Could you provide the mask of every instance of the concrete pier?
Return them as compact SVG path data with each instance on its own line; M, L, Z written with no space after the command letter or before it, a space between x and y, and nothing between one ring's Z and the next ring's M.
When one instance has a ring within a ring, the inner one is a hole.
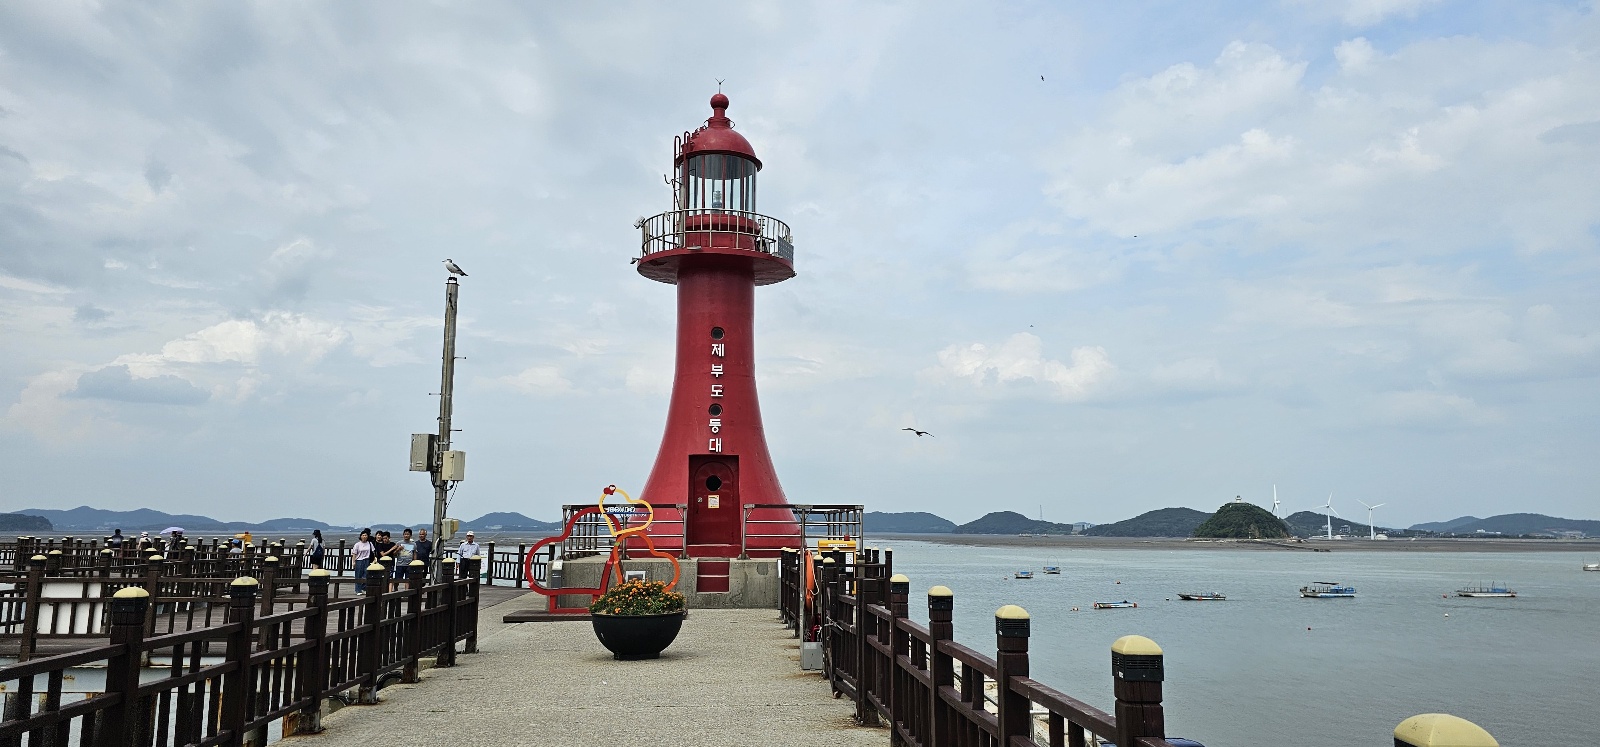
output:
M788 747L842 747L889 744L887 729L855 727L851 702L833 698L826 682L817 674L800 671L798 643L768 609L692 609L677 640L655 661L616 662L597 641L587 621L502 624L504 614L543 599L527 596L480 610L479 654L460 656L454 669L425 669L420 684L385 687L380 705L343 708L325 717L323 734L290 738L290 743L369 744L425 737L476 745L499 744L614 747L619 744L691 744L696 746L778 744Z

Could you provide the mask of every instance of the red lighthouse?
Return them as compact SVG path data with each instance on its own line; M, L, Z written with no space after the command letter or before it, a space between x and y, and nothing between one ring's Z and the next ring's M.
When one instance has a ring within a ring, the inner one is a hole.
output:
M726 115L729 99L719 92L709 100L714 113L702 127L674 138L673 209L639 222L642 233L638 270L645 278L677 286L677 336L675 372L664 436L641 497L658 506L684 504L682 548L675 537L659 536L657 547L685 551L692 557L735 557L744 549L754 556L773 556L780 547L796 545L800 534L791 512L786 508L756 509L743 517L745 504L787 504L769 455L759 407L754 366L754 288L793 278L793 246L788 225L757 211L756 176L762 165L750 144ZM679 518L676 510L657 511L661 534L668 534Z

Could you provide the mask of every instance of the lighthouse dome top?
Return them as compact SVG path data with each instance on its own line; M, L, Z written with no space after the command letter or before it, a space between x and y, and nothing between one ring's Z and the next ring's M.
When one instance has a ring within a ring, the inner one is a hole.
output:
M693 156L705 154L726 154L739 156L753 161L757 169L761 169L761 163L749 141L733 129L734 122L725 115L730 103L728 97L718 91L710 100L713 113L704 126L684 136L675 159L675 164L681 165L684 160Z

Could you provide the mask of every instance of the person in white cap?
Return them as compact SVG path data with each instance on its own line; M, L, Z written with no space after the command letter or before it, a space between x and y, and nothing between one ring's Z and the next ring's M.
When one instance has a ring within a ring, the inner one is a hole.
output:
M480 552L480 546L476 543L474 532L468 531L463 542L457 547L457 559L463 561L469 558L476 557Z

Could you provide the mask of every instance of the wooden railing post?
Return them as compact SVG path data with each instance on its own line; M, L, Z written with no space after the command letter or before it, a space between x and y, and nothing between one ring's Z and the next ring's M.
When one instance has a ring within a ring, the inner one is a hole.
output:
M928 747L954 747L951 709L941 696L940 692L943 687L954 687L954 660L939 648L941 642L953 640L953 592L947 586L939 585L930 588L927 594L930 643L930 656L929 669L931 677L930 697L931 731Z
M280 557L275 555L270 555L264 558L262 571L260 579L260 594L261 604L259 616L267 616L273 614L275 603L275 584L282 561Z
M887 631L890 655L886 664L886 692L883 698L889 709L891 745L900 743L896 729L897 725L910 723L910 703L905 701L908 693L901 692L899 657L910 655L909 636L901 628L900 623L908 614L909 578L901 573L890 577L888 607L891 614Z
M435 660L435 667L450 667L455 665L455 642L457 634L456 615L457 598L456 573L456 558L445 557L440 562L441 572L438 581L445 585L441 592L441 604L444 609L443 615L445 632L444 643Z
M1151 639L1136 635L1128 635L1116 640L1111 646L1115 704L1113 714L1116 720L1117 745L1134 745L1140 737L1165 738L1162 703L1162 682L1164 678L1164 657L1162 649Z
M514 576L516 580L514 585L516 589L524 587L524 570L527 566L526 554L527 550L525 544L519 544L516 558L516 562Z
M46 575L59 576L63 565L63 552L58 548L49 550L45 555L46 559Z
M116 704L100 714L95 730L95 747L125 747L144 743L137 740L136 735L143 733L147 727L143 706L137 698L148 595L143 588L130 587L119 590L112 598L109 608L110 625L108 633L111 645L122 645L122 649L107 660L105 692L121 696Z
M876 600L876 589L877 579L868 578L867 563L862 562L865 557L868 563L875 553L870 548L865 555L858 554L854 572L855 601L853 613L856 629L855 643L856 713L857 722L863 726L878 726L880 722L876 708L868 697L876 681L876 657L870 643L875 634L875 617L869 612L869 605Z
M404 652L406 661L403 672L403 682L412 683L419 681L418 662L422 647L423 630L422 623L422 604L427 572L427 563L419 560L412 560L408 566L407 587L411 595L407 598L407 615L410 619L405 627Z
M381 563L374 561L367 568L365 616L364 624L371 627L361 635L357 662L360 681L358 695L358 703L368 705L377 704L377 670L380 662L381 642L380 636L384 612L382 597L388 586L387 568Z
M221 728L229 733L224 744L230 747L244 747L247 737L243 729L248 722L248 705L254 698L255 677L251 671L249 660L252 652L254 637L254 611L259 582L251 576L243 576L230 582L228 620L240 626L227 636L224 661L234 666L222 678L223 689L220 714Z
M1029 658L1028 651L1031 622L1029 614L1020 606L1006 605L996 610L997 653L996 657L999 745L1010 745L1012 739L1018 737L1031 738L1032 727L1029 700L1013 690L1013 679L1020 677L1027 677L1029 673ZM1133 745L1133 742L1119 742L1119 744Z
M463 647L463 652L470 654L477 653L478 648L477 617L476 613L480 596L479 584L480 572L484 557L480 555L466 560L465 564L469 580L468 591L468 598L466 602L474 613L467 616L467 638Z
M818 587L817 611L822 623L817 642L821 645L824 652L823 674L832 687L835 697L842 692L837 684L838 651L833 650L835 635L830 624L835 618L838 596L843 592L839 587L840 567L830 558L823 558ZM803 627L809 632L809 621ZM805 636L802 632L801 638L803 646Z
M495 543L491 541L487 543L487 553L485 557L487 558L486 577L485 584L492 586L494 582L495 572Z
M32 556L27 565L27 576L25 596L24 628L19 646L19 663L30 660L37 649L37 638L42 620L41 600L48 557L40 553Z
M348 555L346 547L346 539L340 538L338 546L337 561L335 569L337 575L343 576L346 569L345 567L347 562ZM324 566L328 565L325 561Z
M322 732L321 718L322 695L327 682L328 656L326 637L328 622L328 592L331 573L324 569L315 569L310 572L307 584L308 597L307 606L311 614L305 618L304 638L314 644L299 654L297 662L297 674L299 697L308 701L293 719L285 718L284 729L285 735L313 734Z

